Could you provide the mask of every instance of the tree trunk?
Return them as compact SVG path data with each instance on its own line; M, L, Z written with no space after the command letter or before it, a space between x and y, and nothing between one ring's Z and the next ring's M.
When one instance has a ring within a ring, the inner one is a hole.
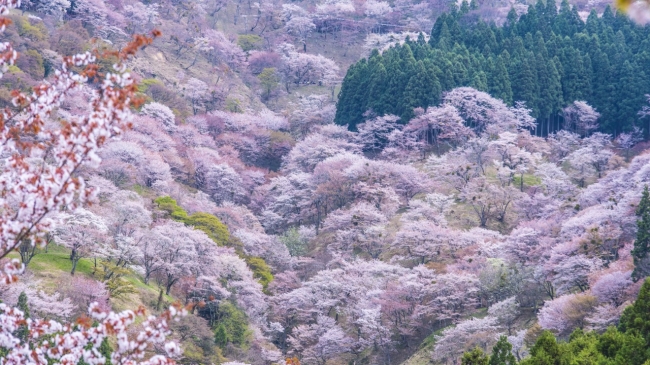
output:
M156 310L158 311L162 310L161 309L163 298L163 290L164 289L160 288L158 300L156 306Z
M74 276L76 270L77 264L79 259L77 258L76 258L72 260L72 264L71 275Z

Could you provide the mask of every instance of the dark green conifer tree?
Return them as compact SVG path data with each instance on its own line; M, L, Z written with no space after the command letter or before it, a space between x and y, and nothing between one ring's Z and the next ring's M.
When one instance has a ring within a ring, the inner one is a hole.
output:
M637 219L637 234L634 243L634 247L631 253L634 261L635 267L633 274L633 279L638 280L644 278L650 274L650 264L648 256L650 249L650 195L647 184L642 194L642 197L636 211Z
M633 305L630 306L625 309L621 317L618 327L618 331L628 334L638 334L644 338L646 342L646 345L650 345L650 278L646 278Z
M503 56L497 56L491 73L490 74L488 79L489 83L489 87L488 92L493 96L502 100L507 104L511 105L513 102L513 97L511 84L509 75L507 71Z
M531 356L521 361L520 365L569 365L566 352L561 348L553 334L549 331L544 331L537 340L530 351Z
M499 340L492 349L492 353L489 361L489 365L517 365L516 359L512 353L512 345L508 341L506 336L501 336Z
M223 349L227 346L227 344L231 341L228 335L227 330L223 323L220 323L217 327L215 331L215 344Z
M488 365L488 358L480 348L476 347L471 351L464 354L461 360L461 365Z
M28 302L28 297L24 291L20 293L18 298L17 307L19 309L23 312L25 319L30 318L30 312ZM25 342L29 336L29 330L27 326L23 324L19 326L15 334L18 338Z
M513 61L516 65L513 70L515 75L512 79L512 83L513 99L519 101L525 101L527 106L535 111L536 109L538 88L537 81L537 77L536 73L529 63L529 59L526 54L519 59Z

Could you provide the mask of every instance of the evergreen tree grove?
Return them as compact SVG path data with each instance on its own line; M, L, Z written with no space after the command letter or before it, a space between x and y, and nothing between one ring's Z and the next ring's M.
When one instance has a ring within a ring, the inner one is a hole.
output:
M335 121L353 130L364 121L363 115L369 108L379 115L393 114L401 117L401 123L407 123L413 116L413 108L437 105L443 93L456 87L469 86L487 92L511 105L517 101L524 101L538 121L538 130L543 134L552 133L562 127L561 109L577 100L584 100L602 114L599 121L602 132L616 134L631 129L638 120L637 113L645 102L644 95L650 93L649 75L645 71L650 65L650 28L637 26L624 16L615 16L609 6L600 18L594 11L584 23L576 9L564 0L558 13L554 1L538 0L537 6L529 6L529 12L519 16L512 10L504 26L466 19L466 10L473 6L464 3L461 9L440 16L434 24L429 42L410 40L401 45L396 45L380 54L376 49L369 57L358 62L348 70L340 92Z
M646 365L650 363L650 277L644 281L637 298L633 304L625 309L619 323L618 327L610 327L603 333L587 332L579 328L574 330L566 342L559 340L549 331L542 332L530 349L530 355L522 360L518 365L571 365L576 364L621 365ZM512 346L503 335L492 349L492 354L488 359L479 348L464 354L461 360L463 365L477 364L496 365L516 365L517 361L511 352Z

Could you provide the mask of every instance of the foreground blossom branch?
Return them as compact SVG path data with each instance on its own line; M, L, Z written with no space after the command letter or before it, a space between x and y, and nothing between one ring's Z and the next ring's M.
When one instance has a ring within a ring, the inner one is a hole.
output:
M92 189L86 188L84 180L74 175L82 165L96 166L100 160L97 153L101 146L130 126L132 116L130 108L138 104L136 84L124 65L125 61L143 46L150 44L158 33L154 32L153 37L137 36L119 52L95 53L86 53L65 58L61 67L51 80L43 82L28 95L15 91L13 101L16 110L6 109L0 113L0 156L4 157L0 179L0 258L4 257L24 241L30 240L32 244L45 244L42 235L53 225L49 215L64 207L73 208L92 199L94 194ZM53 121L53 113L71 92L82 90L90 94L88 110L81 115L73 116L67 120ZM1 44L0 49L0 71L4 70L15 61L17 56L9 44ZM116 57L115 72L101 74L96 63L98 57ZM10 9L20 5L20 1L10 0L0 0L0 15L7 15ZM11 282L16 279L6 272L2 281ZM3 29L9 21L3 18L0 22ZM90 79L99 87L91 88L88 84Z
M42 235L53 225L50 215L64 208L72 209L93 199L95 192L86 186L84 180L76 174L82 165L97 166L100 161L98 152L102 145L131 126L131 108L139 104L135 82L123 63L142 47L149 44L160 34L155 30L151 37L137 36L119 52L86 53L65 58L61 67L51 80L43 81L30 96L17 91L13 93L14 109L6 109L0 112L0 219L0 258L5 257L23 242L45 245ZM84 317L75 324L26 318L22 311L0 302L0 344L7 352L0 360L0 364L76 364L82 362L89 364L105 364L108 360L99 351L100 344L108 337L117 338L117 347L112 353L110 360L113 364L136 365L155 365L172 364L181 351L177 344L165 341L169 331L168 321L187 312L177 304L157 317L149 315L140 325L142 330L135 335L129 335L137 317L145 317L144 308L118 313L101 311L97 303L90 304L88 317ZM80 90L89 95L87 110L66 120L54 120L54 113L69 94ZM9 43L1 43L0 48L0 73L5 73L19 56ZM14 283L25 267L17 260L11 260L0 274L0 280L6 284ZM8 14L10 9L20 7L20 0L0 0L0 32L11 22L2 16ZM101 74L96 60L109 56L117 60L112 72ZM162 345L167 355L155 355L144 361L149 345ZM28 336L17 336L18 328L27 328Z
M119 313L101 311L95 302L89 308L89 317L80 320L75 324L64 324L51 320L50 321L26 319L21 311L0 303L0 346L10 350L0 361L4 365L47 365L49 360L61 364L76 364L83 360L86 364L105 364L107 359L99 352L99 347L108 336L117 337L117 348L112 352L110 360L112 364L137 365L153 365L176 364L172 358L179 356L181 352L177 344L173 342L164 342L169 332L169 321L180 315L188 314L186 309L178 305L173 306L158 317L148 316L141 325L143 329L134 336L129 337L127 331L135 322L138 317L145 317L145 310L141 308L134 312L129 310ZM149 345L163 344L167 356L155 355L142 362ZM29 333L27 339L21 340L14 335L21 326L27 326ZM96 326L91 326L93 320L98 322Z

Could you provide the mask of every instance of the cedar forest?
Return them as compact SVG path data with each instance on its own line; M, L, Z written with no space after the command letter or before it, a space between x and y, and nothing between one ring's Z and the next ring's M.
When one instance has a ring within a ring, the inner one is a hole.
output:
M650 365L650 27L650 1L552 0L259 0L0 0L0 347L0 364L249 365Z

